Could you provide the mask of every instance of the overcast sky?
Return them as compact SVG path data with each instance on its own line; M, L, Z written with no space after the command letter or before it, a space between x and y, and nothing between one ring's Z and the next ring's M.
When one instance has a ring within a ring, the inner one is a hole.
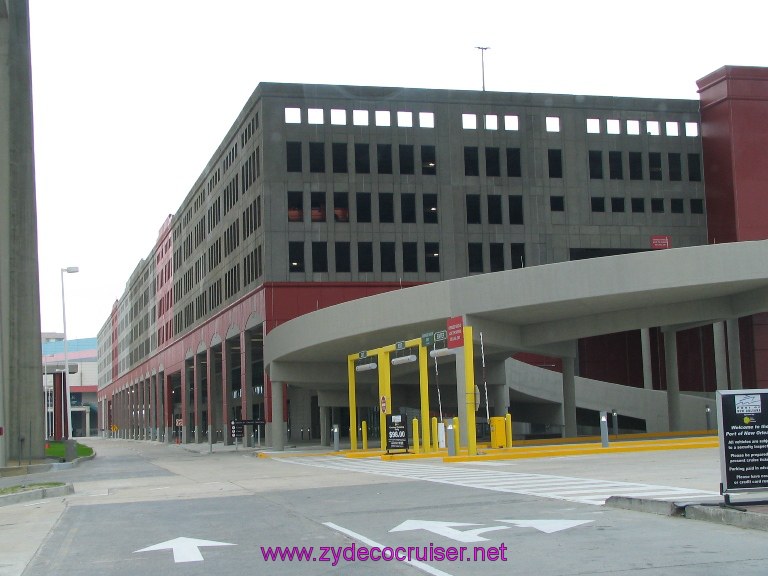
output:
M461 2L422 0L374 2L344 0L272 2L261 0L30 0L42 331L62 331L60 268L78 265L80 273L65 276L68 337L95 338L140 259L149 255L166 215L176 211L259 82L289 82L457 89L481 89L480 45L491 47L484 55L487 90L697 99L696 80L725 64L766 66L764 21L754 13L757 3L735 0L723 5L701 0L503 2L480 0Z

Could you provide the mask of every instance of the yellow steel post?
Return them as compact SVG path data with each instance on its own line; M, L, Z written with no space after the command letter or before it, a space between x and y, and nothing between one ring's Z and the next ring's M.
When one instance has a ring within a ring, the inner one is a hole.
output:
M438 450L438 423L436 417L432 417L431 420L432 442L432 451L435 452Z
M356 355L350 355L348 358L348 389L349 407L350 429L350 445L352 451L357 450L357 422L356 399L356 390L355 363Z
M505 416L505 420L506 442L506 447L511 449L512 445L512 423L511 414L507 413Z
M420 393L420 404L422 427L423 443L425 452L429 452L431 447L430 438L429 403L428 380L428 349L420 344L419 347L419 371ZM414 431L414 437L416 436Z
M465 386L467 421L465 424L467 428L468 450L468 455L472 456L477 455L476 439L475 402L475 384L474 375L472 330L472 326L464 326L463 331L464 336L465 372Z
M454 444L457 455L460 448L460 420L458 416L453 418L453 424Z
M380 433L381 449L385 450L387 445L386 438L387 434L386 415L392 413L392 402L390 388L390 374L389 351L379 350L377 355L378 367L379 401L381 402L382 396L385 400L385 410L380 411Z
M412 422L413 438L413 446L415 455L420 453L419 438L419 431L418 427L419 423L418 419L414 418Z
M362 430L362 448L365 452L368 448L368 438L367 423L364 419L361 424Z

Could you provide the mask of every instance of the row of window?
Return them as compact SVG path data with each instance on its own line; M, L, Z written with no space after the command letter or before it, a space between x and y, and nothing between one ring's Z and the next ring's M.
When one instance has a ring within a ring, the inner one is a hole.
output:
M646 161L644 161L642 152L627 152L626 156L629 176L629 180L643 180L646 173L651 181L662 181L665 173L668 181L683 181L683 154L672 152L666 154L666 162L663 162L662 152L648 152ZM589 170L590 179L602 179L607 175L610 180L620 180L625 178L624 162L625 154L620 151L609 151L607 155L608 165L608 172L605 171L605 156L602 150L589 150L588 154ZM698 182L702 180L701 158L699 153L689 153L685 155L688 181Z
M440 273L440 247L438 242L424 242L420 261L419 256L419 242L387 242L378 242L378 271L382 273L395 273L399 271L406 273ZM488 260L485 259L485 248L483 243L471 243L467 245L468 267L469 273L478 273L525 267L525 245L521 243L514 243L505 248L506 244L493 242L488 245ZM289 271L293 273L329 273L328 243L323 241L313 241L309 247L309 260L311 264L311 270L307 270L307 259L305 253L305 242L292 240L289 244ZM339 273L352 273L352 242L340 241L332 244L334 255L334 272ZM356 270L360 273L374 273L374 242L356 242ZM398 271L398 260L401 266Z
M626 134L631 135L640 135L644 123L644 135L660 136L662 125L666 136L676 137L681 134L680 125L684 125L684 134L688 137L697 137L699 133L698 123L692 122L665 121L651 120L643 121L635 119L623 120L613 118L603 119L590 117L586 121L586 132L592 134L606 133L612 135ZM305 111L297 107L285 107L285 124L300 124L304 122L310 125L324 125L327 118L331 125L345 126L349 124L349 111L345 109L330 109L327 114L323 108L309 108ZM397 127L410 128L415 126L414 118L418 119L418 128L435 128L435 113L404 111L375 110L374 114L374 125L378 127L389 127L393 125L393 116ZM519 131L519 116L512 114L501 115L495 114L462 113L461 117L462 128L466 130L476 130L481 123L484 130L499 130L502 126L505 131ZM351 110L353 126L367 126L371 124L369 110ZM561 132L560 116L545 116L544 127L547 132Z
M595 196L590 198L592 212L601 213L606 212L609 205L612 213L622 213L627 211L626 201L625 197L612 197L608 199L601 197ZM667 200L669 204L669 212L673 214L685 214L685 199L681 198L666 199L662 198L650 198L650 213L666 213ZM641 197L632 197L629 203L631 213L646 213L646 199ZM565 197L560 195L550 196L550 211L555 212L565 212ZM688 199L690 214L704 214L704 203L702 199ZM475 222L469 222L469 212L468 215L468 223L480 223L479 220Z
M412 193L400 193L400 223L417 223L417 215L420 211L417 207L417 195ZM393 193L378 193L378 222L387 223L395 223L395 197ZM428 224L438 224L438 199L436 194L422 194L421 199L421 223ZM370 193L355 193L355 221L359 223L372 223L372 201ZM325 192L311 192L310 197L310 207L309 214L311 222L325 222L328 218ZM300 192L288 191L288 222L304 222L305 218L304 199L304 194ZM333 196L333 219L337 222L350 222L349 194L345 192L335 192Z
M416 146L408 144L400 144L397 148L397 153L399 174L411 175L416 173L418 161L419 173L423 175L436 175L437 166L435 145L420 145L419 150L419 159L415 157ZM321 142L309 142L308 147L309 173L326 173L325 143ZM380 174L393 174L393 144L377 144L375 150L376 172ZM348 148L346 143L331 143L331 167L333 173L349 173ZM370 144L357 142L354 146L354 172L358 174L371 174ZM290 141L286 143L286 150L287 172L292 173L299 173L303 172L302 142Z

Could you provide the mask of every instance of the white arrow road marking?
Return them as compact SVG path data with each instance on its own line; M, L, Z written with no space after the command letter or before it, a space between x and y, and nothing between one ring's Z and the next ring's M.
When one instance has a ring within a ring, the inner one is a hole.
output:
M593 522L592 520L542 520L530 519L526 520L520 519L498 519L497 521L508 523L523 528L533 528L537 530L548 534L575 527L581 525Z
M134 553L172 549L174 557L174 562L177 563L203 561L204 559L198 547L232 546L236 544L182 537L177 538L135 551Z
M486 541L489 539L480 536L481 533L510 528L507 526L495 526L482 528L478 528L471 530L458 530L452 527L473 526L478 526L478 524L463 523L457 522L446 522L419 520L407 520L389 531L390 532L396 532L416 530L424 530L447 537L456 541L466 543Z

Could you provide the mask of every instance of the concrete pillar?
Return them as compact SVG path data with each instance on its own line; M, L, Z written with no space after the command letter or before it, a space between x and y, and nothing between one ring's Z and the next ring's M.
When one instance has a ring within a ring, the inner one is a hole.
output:
M160 372L158 376L162 383L163 391L163 427L165 431L164 437L166 445L174 442L173 433L173 406L171 384L171 378L164 372Z
M232 394L232 380L230 368L230 359L231 347L227 339L223 339L221 346L221 394L222 408L221 412L222 418L222 440L224 445L232 445L234 441L231 435L229 425L230 420L233 419L234 411L232 408L233 401Z
M181 436L180 441L185 444L191 441L190 433L192 424L189 420L189 416L188 412L189 408L189 399L191 378L189 378L187 362L185 359L182 364L182 368L180 373L181 379L181 412L182 424L180 432Z
M489 386L489 399L493 405L493 414L496 416L504 416L508 411L510 403L509 398L509 389L506 384L502 385L497 385Z
M563 371L562 375L563 387L563 419L564 425L563 432L563 436L568 438L577 436L576 404L575 381L575 358L562 358Z
M721 321L713 324L713 334L717 390L728 390L728 373L725 328L725 324Z
M192 373L193 406L194 416L194 436L193 440L196 445L202 442L202 398L201 394L202 390L202 371L200 363L200 355L195 353L193 358Z
M251 365L252 359L252 349L249 330L240 332L240 368L241 412L242 418L248 420L253 418L253 400L252 369ZM250 447L255 444L256 426L252 427L246 427L244 441L244 445Z
M149 439L153 441L157 441L156 413L157 405L156 407L157 400L156 393L156 389L154 381L154 377L150 375L147 381L148 382L149 398L148 417L149 435Z
M643 376L644 388L649 390L653 389L653 383L652 362L650 338L650 331L647 327L640 330L641 338L642 356Z
M272 421L270 426L271 430L271 445L274 450L282 451L285 447L284 404L283 383L271 381L272 391Z
M325 406L319 406L320 413L319 417L320 427L320 444L323 446L330 446L330 412L330 408Z
M728 354L731 389L735 390L739 390L743 388L742 378L740 345L739 324L738 318L726 320L727 330Z
M669 427L669 431L677 431L681 429L681 420L680 399L678 369L676 332L670 331L664 333L664 342L668 405Z

